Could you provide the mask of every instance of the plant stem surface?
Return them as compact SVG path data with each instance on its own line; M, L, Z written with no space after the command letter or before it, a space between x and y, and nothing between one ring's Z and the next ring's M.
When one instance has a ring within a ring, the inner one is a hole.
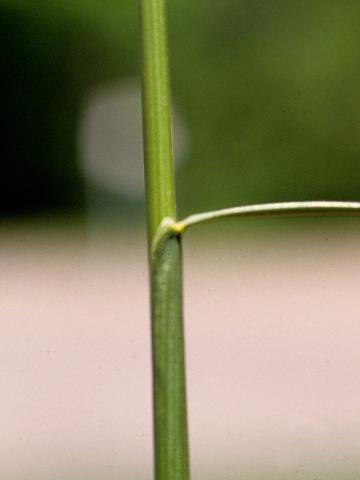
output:
M164 218L176 219L176 207L172 152L170 96L168 65L168 53L165 9L164 0L141 0L142 65L143 118L145 169L151 292L152 341L155 475L156 480L189 480L187 427L182 297L182 263L181 236L174 234L166 235L156 248L152 248Z

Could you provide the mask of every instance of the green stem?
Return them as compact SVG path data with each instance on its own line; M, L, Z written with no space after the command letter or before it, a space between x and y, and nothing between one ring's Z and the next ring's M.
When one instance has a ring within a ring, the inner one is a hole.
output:
M176 218L176 210L172 152L170 93L168 67L168 55L165 11L164 0L141 0L142 53L143 122L146 184L147 196L148 228L150 238L153 238L163 218L167 217Z
M143 114L144 146L148 227L151 293L154 423L155 465L155 480L189 480L188 455L183 326L182 299L182 278L181 237L172 232L164 237L154 251L152 247L162 228L162 223L165 218L175 219L176 215L175 193L172 152L170 96L168 66L166 21L164 0L141 0L142 60Z

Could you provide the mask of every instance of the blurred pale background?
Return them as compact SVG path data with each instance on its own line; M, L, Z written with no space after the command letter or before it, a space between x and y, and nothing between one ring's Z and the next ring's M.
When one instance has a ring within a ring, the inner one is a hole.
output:
M152 473L150 346L141 133L137 7L134 1L0 0L1 69L0 88L3 122L0 204L1 327L0 348L0 477L6 479L149 479ZM360 409L358 287L360 279L359 220L316 220L235 221L196 229L185 240L185 301L191 454L194 479L357 479L359 470ZM360 200L359 137L360 85L358 5L355 1L203 1L169 1L175 156L180 214L253 202L312 199Z

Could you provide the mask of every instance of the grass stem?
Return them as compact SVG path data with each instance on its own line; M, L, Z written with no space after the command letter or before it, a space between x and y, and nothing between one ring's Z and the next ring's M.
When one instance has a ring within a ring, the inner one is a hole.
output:
M151 293L153 387L155 475L156 480L188 480L189 476L186 407L184 345L182 301L182 263L181 236L169 234L157 249L152 249L161 228L162 221L167 218L176 219L175 193L172 152L170 95L168 65L168 45L166 27L165 0L141 0L142 64L143 118L145 170Z

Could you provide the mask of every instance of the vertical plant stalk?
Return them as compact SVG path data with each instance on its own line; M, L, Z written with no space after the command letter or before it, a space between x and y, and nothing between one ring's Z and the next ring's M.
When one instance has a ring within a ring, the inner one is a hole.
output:
M157 238L161 222L166 218L176 219L176 209L171 134L171 117L166 20L164 0L140 0L141 11L143 115L145 170L151 293L152 342L154 426L155 480L188 480L189 476L186 407L185 374L182 301L182 269L181 236L175 233L167 234L153 247Z

